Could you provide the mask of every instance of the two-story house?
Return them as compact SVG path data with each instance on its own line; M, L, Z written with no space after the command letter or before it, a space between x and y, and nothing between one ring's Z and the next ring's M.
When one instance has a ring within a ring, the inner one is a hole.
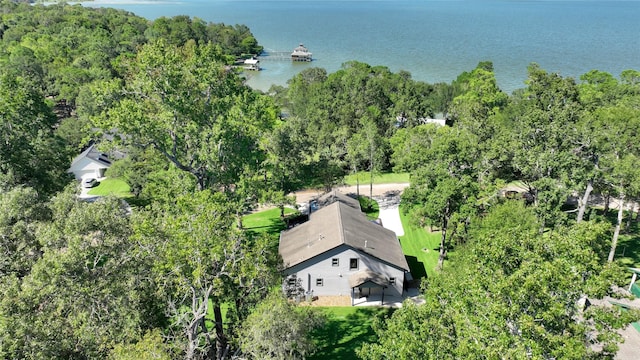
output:
M284 273L289 284L299 284L304 291L315 296L332 295L350 295L353 300L362 296L381 295L403 296L404 280L409 268L398 239L395 233L374 222L369 221L361 211L358 201L347 196L335 192L318 199L320 208L311 214L308 222L282 232L280 238L279 251L285 266Z

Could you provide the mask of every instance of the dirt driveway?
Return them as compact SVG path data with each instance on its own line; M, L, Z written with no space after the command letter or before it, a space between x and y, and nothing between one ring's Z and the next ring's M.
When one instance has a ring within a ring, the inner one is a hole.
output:
M392 194L399 195L403 190L409 186L409 183L394 183L390 184L374 184L372 191L374 197L385 197ZM304 203L317 198L324 194L324 190L310 189L296 191L290 195L296 195L296 203ZM357 190L356 186L339 186L333 188L342 193L347 194L351 193L356 194ZM370 190L368 184L362 184L359 188L360 195L369 196Z

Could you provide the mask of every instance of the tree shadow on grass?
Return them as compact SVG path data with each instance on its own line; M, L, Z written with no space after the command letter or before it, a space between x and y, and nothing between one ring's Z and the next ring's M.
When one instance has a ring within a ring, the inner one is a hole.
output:
M636 234L622 235L616 248L616 253L615 258L618 259L623 266L632 267L640 267L640 235Z
M327 310L328 319L324 327L315 331L313 335L317 342L318 350L313 356L307 358L311 360L331 359L342 360L349 360L357 358L356 351L363 343L376 341L376 336L373 330L372 325L375 318L383 318L391 316L395 309L390 308L368 307L363 307L350 314L345 317L340 317L332 316L331 309Z
M406 255L405 256L405 257L409 266L412 277L417 280L417 279L426 278L427 274L424 263L418 260L418 258L414 256Z
M286 229L286 226L283 220L279 218L274 219L270 219L269 224L267 225L248 227L245 228L246 231L256 233L263 233L278 234L282 231Z

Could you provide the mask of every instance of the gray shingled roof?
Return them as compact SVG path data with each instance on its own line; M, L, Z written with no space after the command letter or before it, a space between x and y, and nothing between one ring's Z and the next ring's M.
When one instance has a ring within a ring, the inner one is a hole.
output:
M370 282L379 286L386 288L389 281L389 279L383 275L371 270L364 270L358 272L354 274L349 277L349 284L351 288L354 288L362 285L368 282Z
M111 162L107 155L100 152L96 149L95 145L90 145L87 149L77 156L72 160L71 167L72 167L81 160L86 157L103 165L106 167L111 167Z
M322 208L327 206L335 202L341 202L357 210L361 210L360 204L358 200L334 190L334 191L328 193L321 196L317 199L318 208Z
M280 237L279 252L287 268L294 266L337 247L343 244L377 258L408 272L409 268L395 233L367 220L364 214L359 210L355 209L341 201L337 201L312 213L309 221L291 229L283 231Z

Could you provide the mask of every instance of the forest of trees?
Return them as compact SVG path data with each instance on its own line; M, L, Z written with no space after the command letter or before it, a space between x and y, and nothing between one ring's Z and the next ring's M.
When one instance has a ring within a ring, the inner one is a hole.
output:
M377 341L363 345L358 354L362 359L525 358L589 359L612 358L621 339L616 330L639 318L637 312L593 307L584 313L574 303L583 296L602 298L627 281L625 270L615 257L619 235L640 220L635 207L620 206L614 223L586 206L590 193L603 195L606 215L610 199L634 205L640 194L640 70L627 70L617 77L594 69L575 81L530 65L525 87L509 95L498 89L491 62L483 62L448 85L414 81L408 72L392 73L388 68L351 61L331 75L321 68L308 68L291 79L285 87L273 87L266 93L251 90L231 65L236 57L262 50L246 25L211 24L184 16L149 21L120 10L64 5L38 6L3 0L0 9L0 357L16 359L150 359L303 358L314 350L311 329L323 326L322 314L293 306L281 295L277 238L244 230L241 215L261 202L281 206L292 201L285 195L308 186L329 189L350 172L409 171L411 184L401 199L415 226L441 229L439 273L422 282L425 305L404 307L374 324ZM134 195L130 206L113 196L89 203L77 199L78 185L66 172L73 156L95 142L105 151L117 149L128 153L108 171L128 183ZM522 198L500 197L500 190L517 180L528 189ZM425 118L447 117L448 126L425 124ZM577 206L567 207L568 198L577 198Z

